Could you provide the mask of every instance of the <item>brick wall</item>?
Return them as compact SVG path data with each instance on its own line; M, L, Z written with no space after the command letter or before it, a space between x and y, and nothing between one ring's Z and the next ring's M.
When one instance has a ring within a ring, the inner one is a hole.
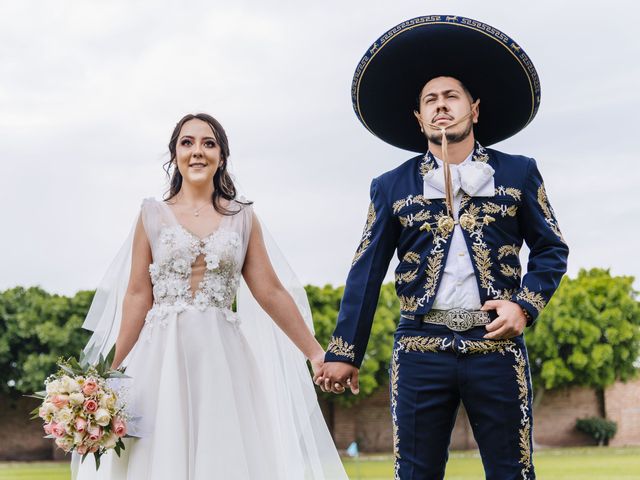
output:
M625 383L617 382L606 390L605 397L606 414L609 419L617 422L618 428L616 435L609 446L640 445L640 379Z
M595 390L581 387L571 388L545 392L540 403L534 411L534 440L537 445L552 446L570 446L592 445L594 440L575 429L576 418L599 416L597 399Z
M539 446L572 446L593 445L593 440L575 429L576 418L598 416L598 405L595 391L587 388L576 387L546 392L534 412L534 443ZM373 452L388 452L392 450L392 429L387 388L381 388L371 397L362 401L350 409L334 407L333 435L338 449L345 450L352 441L357 440L362 451ZM605 399L608 418L618 423L618 433L610 445L640 445L640 379L624 384L619 382L607 389ZM465 410L461 405L451 438L451 448L455 450L464 450L477 448Z
M31 411L39 404L39 400L23 397L11 399L0 396L0 428L2 432L0 443L0 460L44 460L53 458L52 440L43 438L42 422L38 420L29 420Z

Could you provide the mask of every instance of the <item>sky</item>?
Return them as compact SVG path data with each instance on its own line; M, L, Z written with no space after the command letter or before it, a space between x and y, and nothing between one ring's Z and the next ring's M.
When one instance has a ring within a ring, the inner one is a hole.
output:
M162 165L168 159L167 144L174 125L185 113L202 111L212 114L225 126L231 145L230 165L241 191L250 199L303 283L343 285L366 218L370 180L414 155L387 145L367 132L357 120L351 106L350 87L355 67L369 45L387 30L408 18L433 14L466 16L488 23L514 38L530 56L541 78L542 102L536 118L524 131L492 148L536 158L570 251L569 273L573 277L580 268L609 267L613 274L640 277L640 203L636 193L640 179L637 150L640 103L640 42L636 36L639 6L630 1L613 0L594 6L584 1L364 1L232 1L172 2L154 0L0 1L0 289L37 285L61 295L95 287L134 223L143 197L161 198L167 187Z

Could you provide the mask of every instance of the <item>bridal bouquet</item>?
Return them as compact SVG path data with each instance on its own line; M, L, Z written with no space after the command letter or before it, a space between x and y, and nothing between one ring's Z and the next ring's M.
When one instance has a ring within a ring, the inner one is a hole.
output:
M55 439L56 445L67 453L73 451L81 455L83 461L89 453L94 455L97 469L100 464L100 457L109 450L113 449L118 456L125 447L122 438L127 436L127 416L124 403L115 385L116 379L127 378L123 370L112 370L102 355L96 365L89 365L82 354L79 361L74 358L60 359L58 363L59 370L45 380L45 390L31 396L42 400L42 404L32 412L34 418L41 418L44 422L45 438Z

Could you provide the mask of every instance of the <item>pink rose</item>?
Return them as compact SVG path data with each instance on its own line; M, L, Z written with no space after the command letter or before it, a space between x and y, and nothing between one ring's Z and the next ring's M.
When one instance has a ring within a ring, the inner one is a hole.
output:
M112 422L112 430L118 437L122 437L126 435L127 433L127 426L125 421L119 417L115 417Z
M85 395L89 396L95 393L98 389L98 385L95 379L91 378L90 378L86 380L85 381L82 387L82 391Z
M88 452L88 448L85 444L81 444L76 448L76 452L80 455L84 455Z
M47 435L51 435L52 433L52 423L46 423L48 424L44 424L43 429L44 427L44 430Z
M53 422L51 422L51 431L53 435L57 438L61 438L66 435L66 431L63 425Z
M98 451L99 447L99 445L95 444L91 446L89 450L90 453L94 453Z
M69 402L69 396L65 394L56 394L58 395L54 395L50 398L50 402L57 408L60 409L66 406Z
M87 423L85 419L79 417L75 419L75 427L76 431L81 433L85 431L87 426Z
M102 428L98 426L90 426L87 431L89 440L93 442L96 442L102 437L103 433Z
M83 406L85 411L89 413L95 413L97 410L99 406L97 402L93 399L89 399L85 401Z

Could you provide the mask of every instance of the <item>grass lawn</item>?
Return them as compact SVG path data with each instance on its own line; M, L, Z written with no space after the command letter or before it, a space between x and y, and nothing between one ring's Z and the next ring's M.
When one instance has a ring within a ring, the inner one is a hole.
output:
M609 480L636 479L640 478L640 448L594 448L538 450L535 455L537 477L546 480ZM8 463L0 463L0 480L69 480L69 469L66 463L41 462L35 463ZM344 461L351 480L387 480L392 478L393 464L390 456L361 458L358 466L352 459ZM475 480L484 478L483 472L479 456L472 452L458 452L452 454L447 467L446 480Z

